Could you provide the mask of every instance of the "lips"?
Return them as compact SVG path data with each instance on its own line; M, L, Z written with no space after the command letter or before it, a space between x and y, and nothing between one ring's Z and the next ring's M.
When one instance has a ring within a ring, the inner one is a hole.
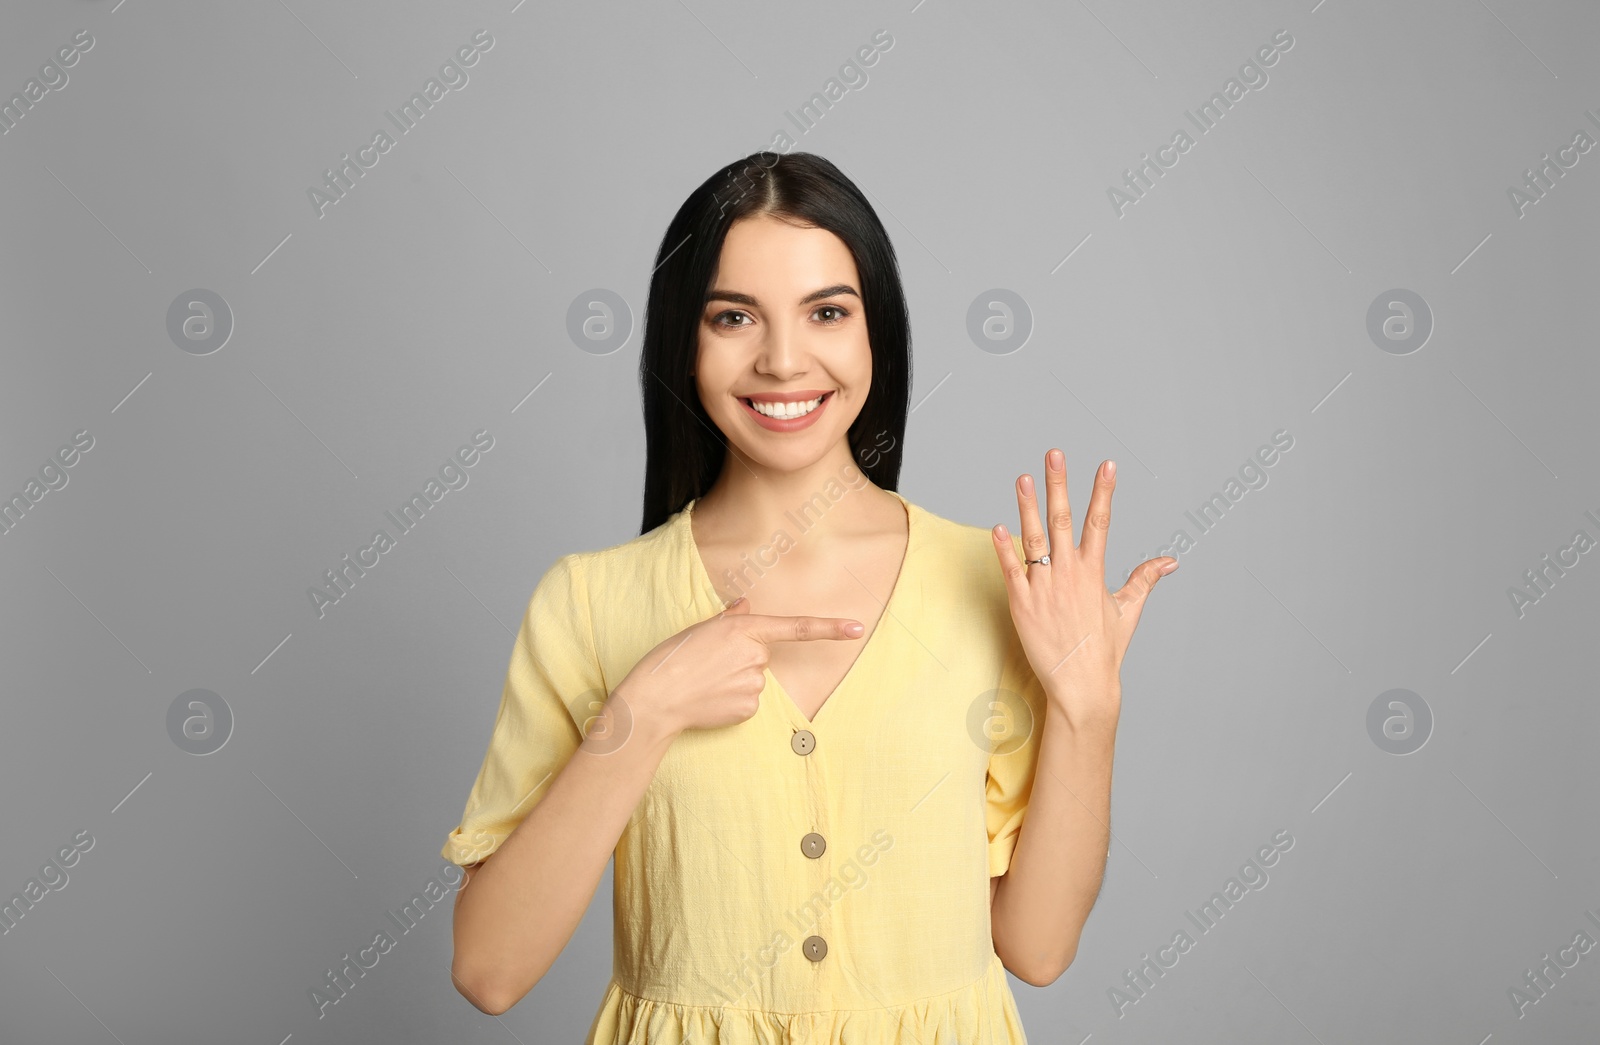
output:
M765 429L778 432L792 432L804 429L815 423L818 418L828 407L834 397L834 391L806 390L796 393L761 393L739 398L741 405L748 416ZM753 408L752 400L768 403L775 402L805 402L819 397L823 399L818 406L805 415L789 418L777 418L766 416Z

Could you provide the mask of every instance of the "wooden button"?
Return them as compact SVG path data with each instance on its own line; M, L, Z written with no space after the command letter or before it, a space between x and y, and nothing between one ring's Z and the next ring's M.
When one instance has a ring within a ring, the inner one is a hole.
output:
M805 835L801 841L801 849L806 856L813 859L820 857L826 849L826 841L821 834L813 832Z
M808 755L815 747L816 742L814 734L810 730L800 729L793 734L791 740L791 748L797 755Z

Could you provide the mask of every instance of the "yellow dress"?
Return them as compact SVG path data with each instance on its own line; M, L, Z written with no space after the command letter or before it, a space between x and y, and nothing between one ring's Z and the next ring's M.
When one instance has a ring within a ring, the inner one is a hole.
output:
M1046 701L1012 625L1004 582L988 529L940 518L896 494L909 516L908 546L885 610L848 672L811 721L806 719L769 670L755 716L729 727L685 730L673 740L615 848L613 974L602 995L585 1045L1026 1045L1024 1030L990 931L989 879L1007 872L1031 791ZM441 851L445 858L463 866L491 855L546 791L610 692L657 643L724 608L691 535L692 502L656 528L621 545L560 557L537 583L519 632L488 750L460 821ZM785 529L791 541L817 517L795 514ZM775 551L756 551L750 560L771 567Z

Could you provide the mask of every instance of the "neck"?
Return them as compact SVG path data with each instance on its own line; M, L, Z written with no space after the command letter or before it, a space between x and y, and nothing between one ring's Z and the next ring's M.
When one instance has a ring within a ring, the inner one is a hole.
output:
M779 530L798 540L802 534L823 535L871 530L875 520L882 520L883 500L891 496L871 482L853 460L847 441L841 440L830 452L806 468L790 471L768 468L739 454L730 446L718 478L694 506L696 529L710 543L754 546L769 542Z

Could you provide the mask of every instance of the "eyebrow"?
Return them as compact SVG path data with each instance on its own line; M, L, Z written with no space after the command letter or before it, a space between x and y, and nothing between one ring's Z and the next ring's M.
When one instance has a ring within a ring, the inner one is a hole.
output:
M759 302L754 296L735 291L714 289L707 294L705 303L709 304L713 301L722 301L754 307L759 307ZM859 295L854 288L846 284L837 284L811 292L797 303L802 306L825 298L844 295L856 296L859 301Z

